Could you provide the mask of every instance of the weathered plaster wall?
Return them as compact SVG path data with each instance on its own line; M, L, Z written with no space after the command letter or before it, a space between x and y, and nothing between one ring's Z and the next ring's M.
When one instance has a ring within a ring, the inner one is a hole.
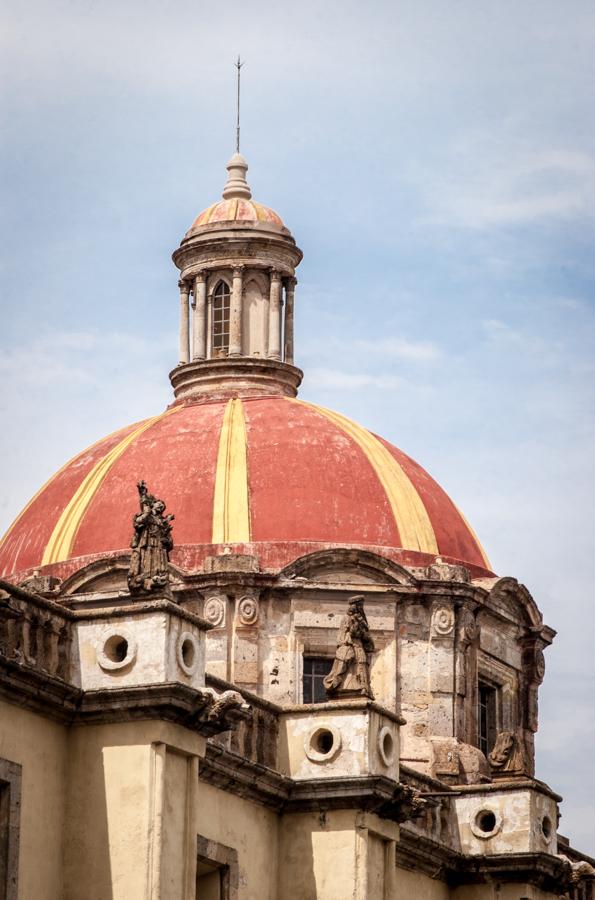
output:
M395 891L392 900L449 900L453 896L445 882L429 877L423 873L397 868L395 882Z
M239 870L239 900L277 900L276 888L278 825L279 819L277 814L249 801L206 784L199 783L197 798L197 818L196 822L198 833L209 840L237 850ZM292 893L278 896L294 897Z
M332 900L355 897L354 886L356 882L356 848L355 813L351 811L337 811L326 813L307 813L284 816L279 847L279 858L283 864L279 866L278 897L290 897L294 900L310 900L315 897L319 900Z
M27 711L0 701L0 756L22 766L22 799L20 825L19 900L63 900L62 885L62 843L67 745L67 731L65 727Z
M158 896L163 900L190 900L189 886L195 879L196 839L194 791L197 775L197 758L204 750L204 739L181 727L159 721L143 721L93 726L78 726L72 729L66 814L63 900L130 900L134 897Z

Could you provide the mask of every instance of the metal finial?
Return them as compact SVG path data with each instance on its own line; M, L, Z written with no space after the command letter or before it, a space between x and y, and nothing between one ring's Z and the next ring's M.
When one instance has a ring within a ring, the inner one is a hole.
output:
M236 136L236 152L240 153L240 73L241 67L245 64L240 61L240 56L238 55L237 63L234 64L237 69L237 113Z

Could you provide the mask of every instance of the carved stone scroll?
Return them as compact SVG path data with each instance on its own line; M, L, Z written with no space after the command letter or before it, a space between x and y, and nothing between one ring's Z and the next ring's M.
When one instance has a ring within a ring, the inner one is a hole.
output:
M525 771L526 766L526 762L522 738L514 732L510 731L503 731L498 734L494 747L488 757L488 760L493 773L498 773L503 772L510 774L514 773L521 774Z

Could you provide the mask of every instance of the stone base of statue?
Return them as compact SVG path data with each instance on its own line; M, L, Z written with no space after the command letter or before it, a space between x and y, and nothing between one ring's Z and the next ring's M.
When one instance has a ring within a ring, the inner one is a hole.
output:
M347 689L346 690L340 689L333 691L326 690L327 699L330 701L341 700L341 701L353 699L365 699L374 700L374 695L371 689L362 689L364 688L358 690L354 689L351 690Z
M156 579L153 577L137 577L128 577L128 586L131 597L136 600L153 600L162 598L164 599L173 600L173 596L168 578L164 579Z

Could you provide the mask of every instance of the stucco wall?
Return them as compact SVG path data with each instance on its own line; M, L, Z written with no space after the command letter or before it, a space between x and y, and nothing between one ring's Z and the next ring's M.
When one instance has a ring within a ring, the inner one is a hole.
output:
M67 739L64 727L27 711L0 701L0 756L22 766L22 799L20 823L19 900L63 900L62 887L62 833L63 827Z
M197 829L199 834L207 839L237 850L239 869L239 897L243 900L276 900L277 840L278 816L273 812L230 793L199 782L197 797ZM295 896L290 893L278 896Z
M193 882L196 856L196 830L194 818L197 759L204 749L204 738L178 726L158 721L141 721L72 728L71 737L65 842L64 895L59 900L130 900L151 895L154 890L164 900L177 900L190 896L187 885Z
M397 868L395 884L394 900L440 900L450 900L452 895L446 883L429 877L423 873Z

